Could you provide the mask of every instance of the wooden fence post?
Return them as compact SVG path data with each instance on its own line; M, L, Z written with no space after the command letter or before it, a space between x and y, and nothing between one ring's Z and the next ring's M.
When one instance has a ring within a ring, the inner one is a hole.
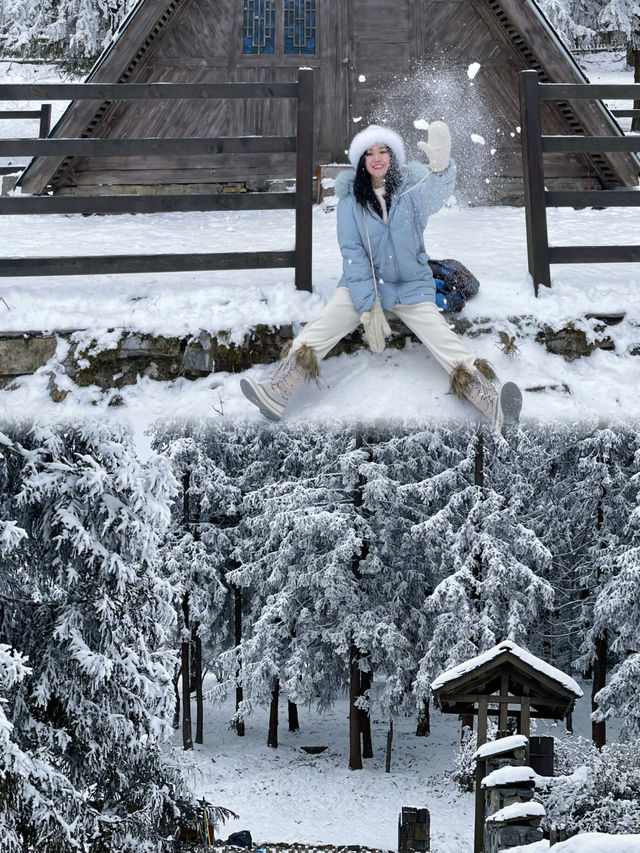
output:
M523 177L529 273L533 276L535 294L537 297L540 284L550 287L549 251L545 196L543 155L542 151L540 103L538 72L531 70L520 72L520 99L522 134Z
M50 132L51 126L51 116L52 108L50 103L41 104L40 114L39 137L42 138L46 138Z
M313 184L313 132L314 84L313 71L309 69L300 69L298 74L296 165L296 215L295 258L295 285L297 289L312 292L312 222L313 200L312 192Z

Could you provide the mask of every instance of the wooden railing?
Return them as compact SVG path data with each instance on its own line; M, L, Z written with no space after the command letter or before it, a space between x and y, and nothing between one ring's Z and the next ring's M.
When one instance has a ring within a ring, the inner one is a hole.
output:
M49 134L51 123L51 104L46 103L41 105L40 110L0 110L0 120L14 120L35 119L39 119L39 130L38 134L39 138L44 138ZM12 174L21 170L21 166L10 165L8 166L0 166L0 175Z
M520 73L520 94L524 191L529 272L532 276L536 297L540 285L550 286L550 264L583 263L640 262L640 245L615 245L549 246L546 207L640 207L640 191L633 189L582 191L549 191L545 190L544 154L553 152L574 153L640 152L640 136L622 136L616 135L597 137L575 135L565 136L542 136L540 106L542 100L640 99L640 84L572 84L540 83L537 71L528 70ZM640 115L640 110L624 110L624 116Z
M181 155L296 153L296 192L199 193L174 195L62 196L13 196L0 199L0 215L101 214L287 209L295 209L295 249L289 250L139 255L112 255L61 257L0 258L0 276L80 275L295 267L295 284L298 289L311 291L313 179L313 71L301 68L296 83L151 84L0 84L0 100L75 100L104 101L260 98L291 98L297 100L297 127L296 136L199 138L154 138L120 139L81 138L0 139L0 157L25 156L51 156L132 157L153 154L169 158Z

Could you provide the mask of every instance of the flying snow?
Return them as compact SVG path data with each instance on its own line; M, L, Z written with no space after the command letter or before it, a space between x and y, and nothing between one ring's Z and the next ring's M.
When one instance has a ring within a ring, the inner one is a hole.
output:
M467 73L469 80L473 80L477 74L481 67L480 63L474 62L468 66Z

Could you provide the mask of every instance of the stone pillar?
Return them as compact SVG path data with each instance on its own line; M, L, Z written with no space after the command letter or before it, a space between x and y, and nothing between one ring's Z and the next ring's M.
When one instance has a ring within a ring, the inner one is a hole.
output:
M402 811L398 821L398 853L409 853L414 850L418 853L425 853L430 850L430 814L427 808L402 807Z

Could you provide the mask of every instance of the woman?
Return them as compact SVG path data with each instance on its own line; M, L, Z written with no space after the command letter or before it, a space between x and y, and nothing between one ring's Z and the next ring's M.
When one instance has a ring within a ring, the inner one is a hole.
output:
M498 392L491 382L496 378L488 362L476 358L450 328L436 306L436 286L422 239L429 215L438 211L454 190L456 166L450 158L451 143L448 127L443 121L431 123L427 142L417 143L429 159L429 166L412 162L405 167L405 149L401 137L390 128L373 125L355 135L347 155L356 172L342 172L336 181L338 238L343 260L343 274L337 289L322 313L298 334L268 383L257 383L248 377L240 381L243 393L269 420L280 421L292 392L304 380L319 377L319 363L338 341L362 323L371 349L379 353L390 330L383 311L393 312L416 334L451 377L452 393L468 398L483 414L498 424L518 420L522 397L515 383L506 383Z

